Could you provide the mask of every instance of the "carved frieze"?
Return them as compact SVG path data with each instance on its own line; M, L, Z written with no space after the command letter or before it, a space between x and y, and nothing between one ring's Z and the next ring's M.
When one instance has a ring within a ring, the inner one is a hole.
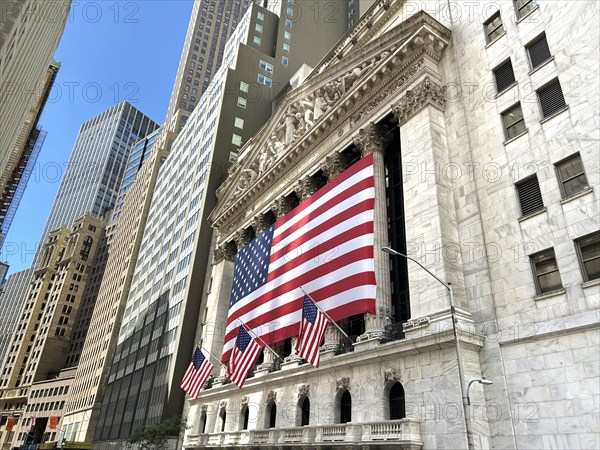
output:
M392 105L392 110L395 117L401 125L429 105L435 106L443 111L445 106L446 98L446 87L439 85L426 76L423 81L414 88L407 91L397 104Z

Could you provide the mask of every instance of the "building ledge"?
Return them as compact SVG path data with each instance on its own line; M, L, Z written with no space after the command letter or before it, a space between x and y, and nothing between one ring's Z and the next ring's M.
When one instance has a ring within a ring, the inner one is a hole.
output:
M583 289L588 288L600 285L600 278L592 280L591 280L584 282L581 285Z
M568 197L564 198L560 201L562 205L563 204L564 204L593 192L593 188L588 186L588 187L581 191Z
M536 67L530 70L528 73L530 76L540 70L551 62L554 61L554 56L552 56L546 60Z
M544 207L543 208L539 210L526 215L519 218L519 222L522 222L533 217L541 214L546 212L548 208Z
M504 144L505 146L513 142L523 136L529 133L527 128L526 130L511 138L505 141Z
M519 24L522 22L535 12L539 10L539 5L536 5L534 8L529 11L524 15L517 20L516 23Z
M568 105L555 112L549 116L544 118L540 121L540 124L544 124L549 121L553 119L564 112L569 110L569 106Z
M421 449L423 445L420 430L420 424L416 419L405 418L405 419L363 423L330 424L326 425L311 425L299 427L263 429L189 435L184 439L183 449L198 449L222 447L233 448L245 448L256 445L263 449L302 448L315 445L320 448L327 447L331 448L338 447L359 446L364 449L372 448Z
M487 43L485 47L486 49L488 48L498 41L504 36L506 35L506 31L504 31L494 39Z
M537 295L533 298L537 301L546 299L558 296L563 294L567 291L563 288L562 288L560 289L559 289L542 294Z

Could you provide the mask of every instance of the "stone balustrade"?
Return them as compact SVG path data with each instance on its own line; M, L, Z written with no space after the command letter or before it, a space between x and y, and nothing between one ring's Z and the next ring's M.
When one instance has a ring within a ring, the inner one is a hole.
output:
M343 443L361 444L363 448L377 448L392 444L394 448L412 450L422 449L422 445L419 422L413 418L396 420L373 422L319 425L261 430L250 430L203 434L186 436L183 448L188 449L196 449L216 447L235 448L246 448L256 446L262 449L275 448L296 447L300 444L317 444L321 447L335 447Z

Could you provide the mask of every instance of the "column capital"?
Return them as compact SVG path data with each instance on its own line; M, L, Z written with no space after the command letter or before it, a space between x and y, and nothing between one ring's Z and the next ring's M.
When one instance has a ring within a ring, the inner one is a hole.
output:
M300 202L303 202L316 192L320 188L319 180L311 176L307 176L302 178L297 182L295 190L299 198Z
M298 204L296 200L292 197L281 197L276 200L271 208L278 219L293 209Z
M236 232L233 237L234 240L238 251L240 250L253 239L253 234L251 230L249 229L243 229Z
M334 153L326 157L325 162L323 165L322 169L326 176L329 182L349 167L351 162L351 156L337 152Z
M387 126L377 124L373 122L363 128L359 129L358 135L354 139L354 145L360 150L363 157L374 152L384 154L386 147L393 138L392 134Z
M214 248L213 259L213 265L219 264L221 262L225 260L229 261L233 261L236 252L235 247L232 242L226 242Z
M257 235L263 231L271 225L268 217L264 214L260 214L256 216L255 216L252 221L252 227L254 228L255 232Z
M421 82L412 89L406 91L405 95L396 103L392 105L392 111L396 119L400 124L404 123L423 109L428 105L434 106L443 111L445 106L446 98L446 87L442 86L431 80L428 75Z

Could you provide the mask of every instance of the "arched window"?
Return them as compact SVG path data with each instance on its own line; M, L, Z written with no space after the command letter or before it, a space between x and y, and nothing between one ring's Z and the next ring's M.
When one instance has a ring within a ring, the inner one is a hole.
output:
M352 402L350 392L346 389L341 396L340 401L339 407L340 415L340 423L347 423L351 422L352 418L351 412L352 408Z
M299 425L304 426L309 425L310 417L310 401L308 397L304 397L304 398L301 404L301 424Z
M224 409L222 409L220 413L220 417L221 423L220 431L223 432L225 431L226 417L226 410Z
M202 412L200 417L199 430L200 434L204 434L205 433L207 417L206 412Z
M275 428L276 424L277 407L275 402L271 400L271 402L267 404L265 415L265 428Z
M241 410L240 415L240 424L241 430L246 430L248 429L249 417L249 409L247 405L244 405Z
M397 382L390 388L389 396L390 420L400 419L405 418L405 396L404 389L401 383Z

